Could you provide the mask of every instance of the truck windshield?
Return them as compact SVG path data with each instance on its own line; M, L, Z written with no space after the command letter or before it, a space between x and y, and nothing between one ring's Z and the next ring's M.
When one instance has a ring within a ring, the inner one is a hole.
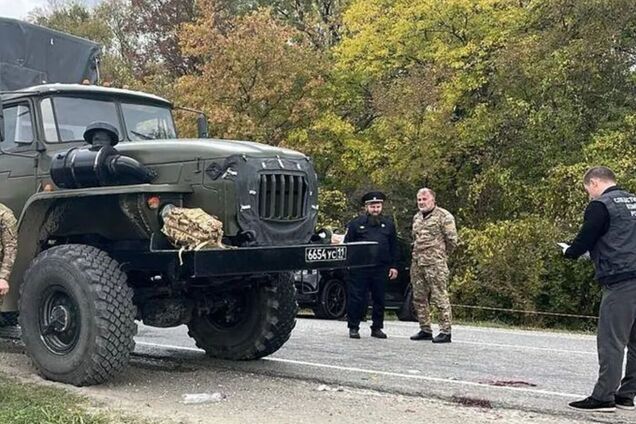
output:
M176 138L176 133L171 113L170 108L146 104L120 103L124 123L120 122L120 118L117 109L118 103L111 100L105 100L74 97L57 96L45 99L40 103L44 126L45 140L51 142L59 142L82 141L84 132L87 126L96 122L104 122L114 126L118 130L120 141L150 140ZM128 134L123 133L124 124Z
M134 140L172 139L177 137L170 109L166 107L139 104L123 103L121 105L125 123L128 133L128 139Z
M105 100L99 100L74 97L55 97L44 99L41 103L41 107L46 141L55 142L83 141L83 133L88 125L95 122L104 122L112 125L117 128L121 139L122 133L118 117L115 103Z

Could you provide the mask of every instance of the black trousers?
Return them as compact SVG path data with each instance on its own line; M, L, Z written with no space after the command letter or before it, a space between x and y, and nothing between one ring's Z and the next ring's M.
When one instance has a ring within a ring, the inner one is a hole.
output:
M633 399L636 394L636 280L630 279L603 288L603 295L600 307L597 338L597 345L599 365L599 376L591 397L600 401L609 401L614 400L614 395ZM623 367L625 356L625 348L627 348L625 374L623 379Z
M368 293L371 292L372 304L372 329L379 329L383 328L385 301L385 289L388 278L388 267L384 266L371 267L373 268L355 269L350 271L347 282L347 307L348 327L354 329L359 329L359 325L368 306Z

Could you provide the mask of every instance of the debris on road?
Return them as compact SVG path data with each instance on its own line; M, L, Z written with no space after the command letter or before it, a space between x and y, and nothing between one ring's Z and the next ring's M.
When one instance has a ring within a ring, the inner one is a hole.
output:
M331 387L327 385L323 384L321 384L315 389L318 391L325 391L338 392L342 392L344 391L344 387L340 386L335 387Z
M217 392L211 394L207 393L187 394L183 394L182 397L183 399L181 403L186 404L197 404L215 402L220 402L226 399L226 397L224 394Z
M462 396L453 396L452 401L460 404L464 406L484 408L490 409L493 407L490 401L486 399L474 398Z
M507 387L536 387L536 384L523 381L501 380L490 380L486 381L481 381L480 384L486 384L494 386Z

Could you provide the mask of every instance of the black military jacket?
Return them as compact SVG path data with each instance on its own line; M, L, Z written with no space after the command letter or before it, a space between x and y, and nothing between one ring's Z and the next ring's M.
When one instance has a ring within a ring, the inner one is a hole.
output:
M390 268L397 268L398 259L397 236L395 225L392 219L384 216L380 216L379 224L375 225L370 225L368 213L351 220L347 226L347 231L344 242L367 241L374 241L379 243L379 248L378 259L379 265L386 266Z

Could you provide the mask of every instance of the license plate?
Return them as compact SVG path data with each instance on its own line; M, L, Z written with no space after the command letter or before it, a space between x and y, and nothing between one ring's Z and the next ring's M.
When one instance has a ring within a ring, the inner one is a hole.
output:
M305 248L305 260L307 263L318 262L322 262L341 261L346 260L347 254L347 246L341 246L339 247L327 247Z

